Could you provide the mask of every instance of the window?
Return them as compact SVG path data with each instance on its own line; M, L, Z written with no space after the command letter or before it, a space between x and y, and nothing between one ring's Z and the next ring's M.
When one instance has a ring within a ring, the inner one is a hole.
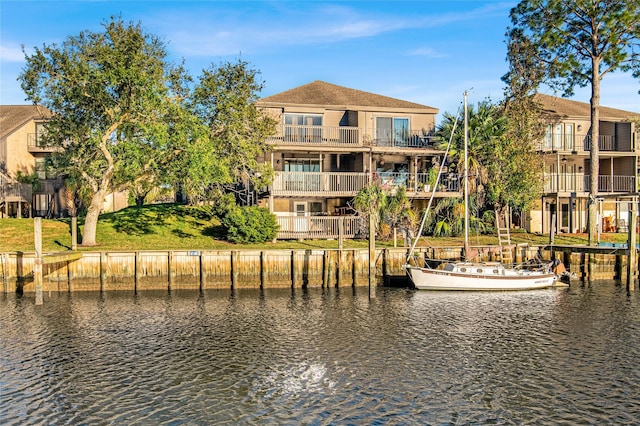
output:
M409 139L409 119L400 117L376 117L376 138L379 145L396 146L406 146Z
M284 159L284 171L291 172L320 172L320 159Z
M568 150L574 151L575 150L574 143L574 124L566 124L565 127L565 148Z
M285 133L284 138L285 142L293 142L320 143L322 140L322 123L323 119L322 115L298 114L285 114Z
M39 158L35 158L35 167L34 171L37 175L39 179L46 179L47 177L47 159L43 157L37 157Z
M320 173L320 159L304 159L284 159L284 172L291 172L285 175L285 189L291 191L319 191L321 178Z
M553 134L553 149L556 150L561 150L562 148L563 126L562 124L556 124L554 125Z
M310 209L310 213L312 216L316 216L324 214L323 213L323 204L320 202L310 202L309 205Z
M36 145L39 146L43 146L43 138L46 133L46 129L44 123L36 123Z

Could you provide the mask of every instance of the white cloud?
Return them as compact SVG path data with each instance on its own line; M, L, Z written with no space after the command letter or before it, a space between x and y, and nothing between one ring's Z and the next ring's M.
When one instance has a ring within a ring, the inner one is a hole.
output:
M449 56L442 53L440 53L435 50L431 48L425 47L421 48L419 48L412 50L414 51L409 52L409 55L414 56L423 56L429 58L443 58Z
M2 44L0 47L0 59L4 62L24 62L24 55L20 47L11 44L7 45Z
M178 55L189 56L232 55L240 52L249 53L264 52L265 49L279 49L280 47L336 43L347 40L374 37L378 35L408 29L432 28L450 25L455 22L482 19L491 16L503 16L511 5L503 3L492 4L468 11L442 14L431 13L427 10L423 16L412 16L410 20L400 13L396 16L368 11L357 11L353 8L342 6L325 6L305 8L295 8L285 7L275 2L271 6L278 9L276 15L258 10L248 9L225 14L222 20L219 15L204 9L185 12L175 10L152 17L147 22L154 21L166 31L170 28L189 29L166 33L166 38L171 41L170 46ZM418 49L412 54L433 57L441 57L437 51L426 49Z

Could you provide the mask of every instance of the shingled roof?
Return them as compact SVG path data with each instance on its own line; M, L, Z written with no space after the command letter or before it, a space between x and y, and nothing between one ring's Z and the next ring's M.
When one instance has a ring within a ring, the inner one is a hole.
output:
M543 110L546 114L563 118L590 118L590 104L552 96L541 94L537 94L535 98L542 106ZM640 118L640 114L638 113L600 106L600 119L618 121L626 121L632 119L636 119Z
M51 118L51 112L47 108L36 105L0 105L0 138L4 138L31 120Z
M257 104L265 106L276 105L310 105L327 107L328 106L334 107L338 106L347 109L358 109L358 107L392 108L397 109L413 110L417 109L436 114L439 109L428 106L380 95L336 85L318 80L274 95L263 98Z

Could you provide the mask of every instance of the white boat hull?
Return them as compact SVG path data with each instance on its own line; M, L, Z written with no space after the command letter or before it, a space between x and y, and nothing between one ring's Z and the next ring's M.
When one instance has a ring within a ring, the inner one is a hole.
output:
M424 268L407 265L406 269L416 288L422 290L452 290L485 291L529 290L547 288L554 285L556 278L552 272L542 271L513 269L507 268L500 264L484 264L458 263L449 265L449 270Z

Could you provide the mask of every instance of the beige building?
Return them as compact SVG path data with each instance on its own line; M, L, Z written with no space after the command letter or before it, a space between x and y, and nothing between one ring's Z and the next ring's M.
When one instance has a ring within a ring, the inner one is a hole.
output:
M17 106L0 106L0 217L30 217L34 216L57 217L66 214L66 206L62 179L52 174L48 166L50 158L56 148L45 146L42 137L45 131L45 124L51 113L47 108L33 105L21 105ZM127 206L127 194L119 193L114 195L109 195L105 201L105 211L113 211ZM18 183L18 176L30 176L35 174L39 180L37 185Z
M547 233L551 231L573 233L587 231L587 202L589 198L590 144L590 104L544 95L537 95L537 100L542 104L546 125L546 135L539 148L544 156L544 189L540 199L524 219L524 225L529 232ZM597 199L599 215L598 222L601 232L626 231L628 224L628 200L638 192L638 122L640 114L606 107L600 107L600 118L598 195Z
M55 178L47 173L47 162L54 149L42 145L42 137L45 122L50 116L50 111L44 107L29 105L18 106L0 106L0 217L30 217L34 215L43 216L54 213L55 200L57 189ZM18 183L18 175L28 176L36 173L41 183L34 187L30 184Z
M260 100L257 105L271 114L279 123L277 134L269 140L274 149L263 159L272 165L275 172L275 180L263 202L277 216L280 226L279 238L329 238L337 236L339 223L343 223L345 236L357 235L359 218L354 217L350 204L357 193L373 180L377 180L386 188L392 191L401 185L405 186L416 207L424 206L433 191L439 197L461 196L459 190L459 177L445 168L439 188L433 188L431 170L438 170L445 152L433 142L432 136L435 126L436 108L318 81L310 83Z

